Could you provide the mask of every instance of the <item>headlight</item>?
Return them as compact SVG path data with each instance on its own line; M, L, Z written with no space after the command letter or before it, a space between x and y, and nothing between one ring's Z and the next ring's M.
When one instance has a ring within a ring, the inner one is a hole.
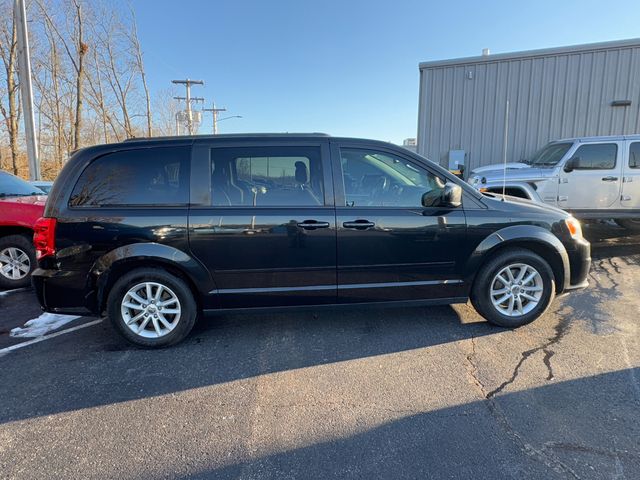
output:
M565 219L565 223L567 226L572 238L577 239L582 238L582 232L581 225L579 221L573 217L568 217L570 218Z

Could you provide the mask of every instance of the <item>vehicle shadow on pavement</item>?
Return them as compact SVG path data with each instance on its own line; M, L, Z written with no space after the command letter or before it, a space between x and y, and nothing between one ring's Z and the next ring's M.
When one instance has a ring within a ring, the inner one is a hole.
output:
M585 238L591 243L592 251L592 258L595 260L606 259L614 257L626 257L640 255L640 234L631 232L623 228L614 225L610 223L595 223L585 225L583 230Z
M505 330L486 324L474 311L470 316L474 323L464 323L459 313L467 307L379 308L371 307L360 310L329 310L231 315L204 318L184 342L174 347L156 351L136 348L124 341L107 322L52 339L0 357L0 424L8 422L162 395L277 372L400 352L501 333ZM560 327L565 329L568 321L589 321L593 329L602 329L607 315L602 304L619 295L615 282L597 284L594 280L589 289L568 297L559 313L565 319ZM635 255L640 253L639 236L628 235L625 230L598 226L586 229L587 238L595 238L594 258L609 258L621 253L610 249L620 245L627 254L624 261L637 262ZM615 279L615 265L605 262L602 280Z
M635 414L640 404L637 380L640 376L639 367L608 373L534 388L439 410L409 415L363 432L297 449L282 451L224 467L190 474L189 478L493 478L640 478L640 417Z
M610 222L585 224L584 233L585 237L591 242L592 250L592 264L589 278L590 286L586 289L575 292L567 296L562 303L558 313L562 318L571 318L573 322L579 321L585 324L595 334L610 334L616 330L615 316L612 310L612 305L617 307L624 296L623 290L631 288L624 285L625 275L634 274L640 263L640 234L635 234Z
M359 310L325 310L314 312L230 315L203 319L185 341L175 347L159 350L139 349L128 344L117 334L108 322L20 350L0 358L0 384L4 391L0 408L0 423L172 393L270 373L416 349L497 333L505 331L482 322L463 324L456 310L449 306L430 308L371 308Z

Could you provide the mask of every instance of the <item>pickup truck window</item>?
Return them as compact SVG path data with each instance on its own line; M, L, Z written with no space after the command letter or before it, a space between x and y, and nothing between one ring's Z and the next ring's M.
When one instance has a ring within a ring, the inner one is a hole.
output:
M575 170L603 170L612 169L616 166L617 144L613 143L609 143L607 144L589 144L581 145L576 151L573 156L579 158L579 163Z
M634 142L630 144L629 155L629 168L636 169L640 168L640 142Z
M558 163L564 156L571 147L573 143L552 143L545 146L534 154L529 163L531 166L546 167L552 167L558 164Z

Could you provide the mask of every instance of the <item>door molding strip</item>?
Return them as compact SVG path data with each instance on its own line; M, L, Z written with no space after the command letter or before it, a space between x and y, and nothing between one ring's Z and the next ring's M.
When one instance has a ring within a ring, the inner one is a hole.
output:
M455 285L465 283L461 279L446 279L444 280L410 281L406 282L361 283L357 284L331 285L323 285L305 286L249 288L240 288L218 289L212 290L209 294L232 294L255 293L269 293L305 291L342 290L374 288L384 288L405 287L418 286L441 285Z

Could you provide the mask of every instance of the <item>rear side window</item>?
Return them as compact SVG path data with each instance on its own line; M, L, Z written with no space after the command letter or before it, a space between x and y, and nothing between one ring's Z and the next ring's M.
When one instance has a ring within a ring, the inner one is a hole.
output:
M575 169L584 170L596 169L599 170L612 169L616 166L617 144L587 144L579 147L574 154L574 157L579 157L579 164Z
M293 147L261 147L215 148L211 150L211 198L213 206L324 206L324 190L320 148L309 146Z
M74 207L152 206L177 206L189 204L189 157L190 147L167 147L130 150L111 153L98 158L84 170L74 188L69 204Z
M629 168L636 169L640 168L640 142L631 143L629 153Z

